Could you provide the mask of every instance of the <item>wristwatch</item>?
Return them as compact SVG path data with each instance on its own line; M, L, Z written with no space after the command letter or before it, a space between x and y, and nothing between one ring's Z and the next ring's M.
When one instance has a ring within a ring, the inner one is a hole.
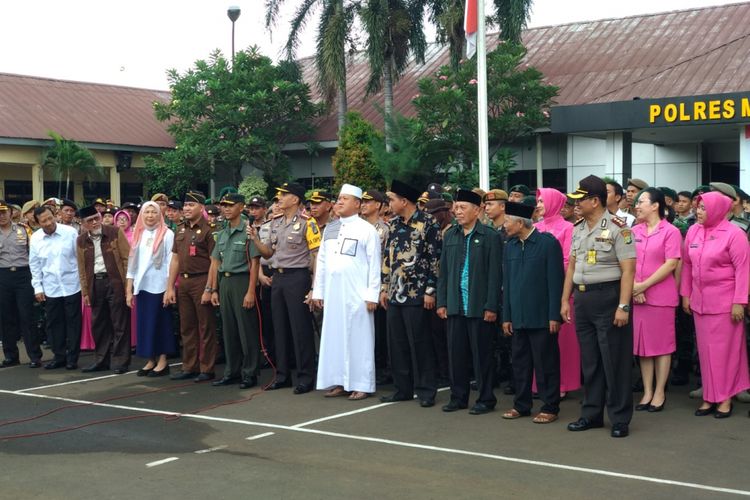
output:
M206 287L205 286L204 291L208 293L212 293L214 290L210 287Z
M620 304L619 303L618 308L624 311L629 313L631 308L629 304Z

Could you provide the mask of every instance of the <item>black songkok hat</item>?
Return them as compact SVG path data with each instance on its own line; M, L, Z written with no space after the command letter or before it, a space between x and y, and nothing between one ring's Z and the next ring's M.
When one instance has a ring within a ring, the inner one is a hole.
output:
M482 202L482 198L481 195L471 190L459 188L456 193L455 198L454 198L456 202L468 202L473 204L477 206L480 206Z
M415 188L407 184L396 179L395 178L392 182L390 191L395 194L404 198L411 202L416 204L422 193Z
M524 203L511 202L506 202L505 209L507 215L519 217L526 219L531 219L535 208Z
M86 207L82 207L78 212L78 214L80 219L85 219L92 216L97 215L99 212L96 210L95 205L100 203L96 202L94 202L96 203Z

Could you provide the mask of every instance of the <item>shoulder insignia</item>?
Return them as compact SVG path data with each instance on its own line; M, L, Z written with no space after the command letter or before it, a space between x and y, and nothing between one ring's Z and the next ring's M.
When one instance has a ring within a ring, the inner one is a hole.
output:
M275 214L272 215L272 219L276 219L283 216L284 215L283 212L279 212L281 213Z
M613 215L611 218L612 223L621 228L623 227L627 227L627 221L624 219Z
M576 226L577 226L584 222L585 218L582 217L575 221L573 225Z

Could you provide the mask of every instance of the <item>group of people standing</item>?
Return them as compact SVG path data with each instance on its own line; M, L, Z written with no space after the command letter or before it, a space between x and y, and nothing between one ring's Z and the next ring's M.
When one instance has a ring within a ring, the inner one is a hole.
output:
M76 369L80 350L82 304L90 309L96 361L82 371L128 371L131 360L131 327L135 332L136 355L148 360L136 375L157 377L169 374L168 358L178 351L169 305L178 307L182 369L170 378L254 388L265 358L275 369L268 391L293 386L295 395L325 389L325 396L364 400L376 391L376 382L393 381L394 391L380 399L386 403L416 399L422 407L433 407L440 379L447 377L452 394L443 412L467 409L474 415L490 413L498 403L494 391L499 374L506 373L514 403L501 417L512 420L532 415L534 393L542 403L532 422L542 424L556 421L566 393L584 387L580 419L567 425L570 432L602 427L606 410L614 437L627 437L633 411L661 412L666 403L665 387L677 352L677 376L692 364L694 331L704 398L694 415L726 418L732 414L732 398L750 388L745 328L750 250L740 191L722 182L679 193L629 178L626 189L614 181L589 176L570 194L542 187L533 196L525 185L502 190L457 189L451 197L436 183L424 192L395 179L386 194L345 184L336 198L320 190L307 197L304 187L294 182L279 187L270 211L263 199L229 192L220 199L221 222L214 221L202 192L190 191L181 203L159 195L106 226L101 203L78 209L79 230L73 218L46 204L33 209L33 224L38 230L11 219L9 206L0 201L0 288L2 295L4 367L19 363L16 339L23 338L32 368L41 366L42 351L28 328L32 301L43 302L54 358L43 367ZM632 376L634 355L640 368L644 396L634 406ZM222 344L226 362L222 377L214 381L218 345ZM221 343L217 342L217 307L221 324ZM471 388L478 392L471 406Z

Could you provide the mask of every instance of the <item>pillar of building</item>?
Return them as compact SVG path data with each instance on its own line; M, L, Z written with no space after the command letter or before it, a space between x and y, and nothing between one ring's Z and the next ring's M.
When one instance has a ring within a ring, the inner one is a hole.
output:
M120 206L121 197L120 182L120 174L115 167L110 167L110 198L116 206Z
M73 201L80 207L84 206L85 204L84 190L83 181L75 181L73 188Z
M739 185L742 190L746 192L750 192L750 125L744 125L740 127L739 134Z
M628 131L620 132L609 132L606 134L605 157L606 164L605 175L619 182L624 186L628 178L632 178L632 133Z
M43 168L38 164L34 164L36 165L32 165L32 173L31 177L32 183L32 199L40 202L41 203L44 199L44 190L43 186L44 178Z

